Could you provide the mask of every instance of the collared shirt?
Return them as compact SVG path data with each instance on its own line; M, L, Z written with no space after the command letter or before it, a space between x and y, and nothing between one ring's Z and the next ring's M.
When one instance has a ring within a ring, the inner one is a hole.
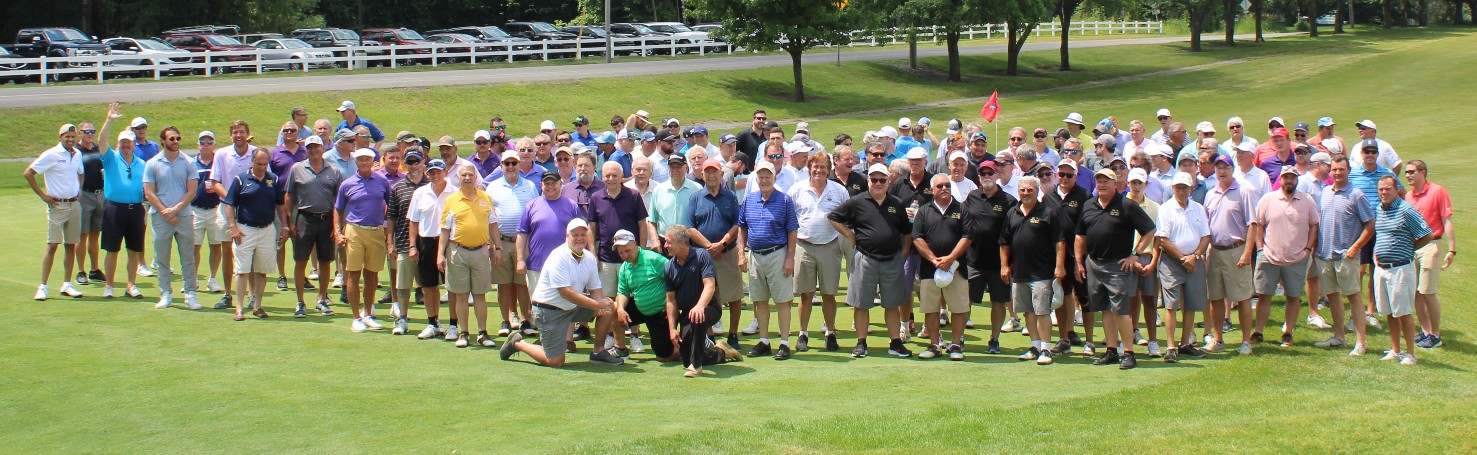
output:
M1229 136L1226 141L1221 142L1218 147L1218 154L1221 156L1230 156L1234 157L1235 153L1234 149L1236 145L1245 144L1248 149L1254 150L1260 145L1258 141L1248 136L1243 135L1241 141L1235 141Z
M1390 169L1394 169L1401 161L1398 154L1389 143L1381 139L1375 138L1378 145L1379 154L1376 165Z
M1265 196L1259 201L1254 216L1255 222L1262 227L1262 239L1263 253L1268 261L1276 265L1289 265L1305 259L1309 252L1305 249L1314 231L1309 229L1319 225L1319 211L1308 195L1294 191L1290 197L1280 190Z
M210 162L202 161L198 155L193 159L196 166L197 192L190 205L196 207L209 210L217 208L221 201L221 197L206 185L212 174L212 168L213 158Z
M607 189L603 187L596 193L592 194L589 212L591 216L589 220L596 223L594 235L597 242L597 253L600 260L607 263L622 263L620 256L614 249L613 238L616 232L623 229L637 234L639 238L642 231L639 226L647 217L648 213L639 195L633 190L619 186L616 197L611 197Z
M469 160L463 159L458 159L454 162L447 162L444 179L450 187L459 189L461 184L458 174L463 167L469 168L473 169L474 173L478 172L475 164ZM476 182L484 182L479 185L485 188L486 184L482 174L478 173L473 177Z
M335 167L324 163L320 170L315 171L309 161L294 164L286 180L285 192L293 197L294 208L299 211L320 215L332 212L337 198L339 186L344 182L344 175Z
M301 141L315 134L314 128L306 125L298 125L297 127L298 131L297 140ZM279 146L283 145L284 142L280 134L279 134L275 145Z
M737 224L741 207L731 191L720 187L716 195L705 188L699 193L693 195L689 205L689 216L692 223L691 227L697 230L710 242L716 242L722 239ZM733 249L736 245L736 241L726 246L725 251Z
M790 188L797 184L800 184L806 181L808 174L802 171L797 170L792 167L786 165L781 167L775 176L774 188L778 191L783 192L788 192ZM757 180L754 187L757 190Z
M1006 222L1007 212L1016 206L1017 202L1016 198L998 189L993 196L986 196L982 188L972 192L964 199L963 208L965 221L972 234L972 243L967 255L970 262L980 267L971 267L971 274L988 269L998 268L999 258L999 241ZM1055 212L1055 208L1046 203L1041 203L1049 209Z
M591 198L598 192L605 192L605 184L599 180L592 180L588 186L581 186L577 179L564 184L561 192L563 196L573 201L579 208L583 218L587 220L594 220L594 215L591 205Z
M835 240L840 235L826 218L828 214L851 196L841 184L827 180L821 193L817 194L808 180L792 187L786 195L792 200L798 221L797 238L813 244L825 244Z
M165 207L173 206L183 200L190 187L198 185L193 181L197 178L193 160L182 152L178 152L175 160L169 160L166 152L157 155L146 163L143 179L143 183L153 183L155 187L155 195ZM191 216L191 212L185 211L179 213L184 216ZM149 208L150 213L158 213L151 204Z
M1444 220L1451 217L1453 213L1450 197L1447 191L1444 187L1428 181L1424 187L1418 192L1413 189L1405 194L1405 200L1413 206L1423 217L1433 232L1433 238L1441 238L1444 234Z
M252 158L255 153L256 147L248 144L245 155L238 154L234 146L230 145L215 151L215 159L211 166L212 170L209 180L219 183L229 189L230 183L236 176L249 172L252 164Z
M1210 235L1209 219L1205 209L1202 205L1192 200L1186 200L1188 206L1181 206L1177 199L1172 198L1159 208L1156 226L1156 236L1169 240L1181 254L1187 255L1195 253L1201 240Z
M665 309L666 299L666 287L664 279L668 258L654 251L638 247L636 263L622 261L618 272L617 285L617 295L623 295L631 299L639 311L645 315L656 315Z
M662 156L660 151L655 151L647 158L651 161L652 169L650 180L654 183L667 183L671 178L670 168L668 158Z
M345 179L339 187L335 203L335 209L343 212L345 222L362 226L376 227L385 225L385 209L390 199L389 182L382 176L371 173L367 178L356 173Z
M528 204L518 226L517 232L528 236L527 244L529 253L526 259L526 269L537 271L543 270L545 262L553 250L565 242L566 228L570 220L580 217L579 209L573 202L563 196L551 201L545 197L541 196L534 199Z
M336 167L343 176L352 175L357 173L357 165L354 158L341 156L339 152L335 149L331 149L323 153L323 157L326 163L331 166Z
M121 153L113 149L109 148L102 157L105 183L104 196L107 201L121 203L136 204L144 202L143 185L143 178L145 163L139 156L134 155L131 162L125 163Z
M559 288L567 288L578 294L589 295L593 290L600 289L602 285L599 276L598 261L590 251L584 250L579 258L575 256L569 243L561 243L552 248L547 254L547 262L542 264L542 271L536 284L530 294L530 301L546 304L564 310L573 310L578 305L564 298L559 292Z
M497 223L497 215L491 199L485 191L478 189L469 197L460 190L448 196L442 207L443 229L450 230L449 241L468 248L478 248L490 242L489 233L493 223Z
M968 195L978 189L978 184L973 180L966 178L957 181L950 179L950 190L953 201L964 201Z
M1264 195L1277 189L1271 185L1271 178L1266 172L1259 168L1252 168L1242 171L1233 171L1233 177L1241 181L1241 184L1246 185L1253 191L1253 200L1258 200Z
M81 188L81 181L78 176L83 174L84 169L82 156L78 153L74 153L59 143L55 146L45 151L34 160L29 167L37 173L41 174L46 188L46 194L53 197L63 199L77 198Z
M1152 220L1157 220L1160 204L1146 195L1144 201L1136 201L1148 216ZM1151 242L1147 247L1148 251L1136 251L1135 254L1146 254L1151 253L1154 247ZM1140 233L1136 232L1133 238L1134 245L1137 245L1142 236Z
M1280 158L1276 153L1264 159L1258 164L1258 168L1267 175L1269 187L1268 192L1276 191L1278 185L1276 180L1280 174L1282 166L1296 166L1296 161L1295 154L1289 150L1288 156L1284 159Z
M437 195L434 185L427 184L417 188L413 194L405 216L406 220L417 223L417 233L419 237L433 238L439 236L442 223L442 207L449 196L458 191L448 185L443 187L442 191Z
M271 157L269 167L270 171L275 174L281 176L286 176L291 172L292 166L299 162L307 160L307 151L304 146L298 145L295 150L290 150L286 147L279 144L270 150Z
M545 170L542 166L536 165L531 165L528 171L523 171L520 167L518 172L520 180L526 180L535 184L540 181ZM482 174L484 186L491 185L494 181L503 180L505 172L499 167L488 173Z
M1081 218L1082 212L1092 197L1087 189L1079 185L1074 185L1066 194L1062 193L1059 187L1047 191L1047 195L1043 198L1045 203L1054 208L1060 213L1064 230L1069 234L1069 244L1076 242L1070 239L1070 235L1075 235L1077 225ZM1067 258L1075 258L1075 246L1067 248Z
M147 138L140 138L135 143L134 154L142 160L146 162L156 156L160 153L160 145L158 142L148 141Z
M738 226L746 231L747 247L751 250L756 250L787 245L789 232L796 231L799 227L797 213L794 203L789 196L774 188L767 199L759 189L750 193L742 206L738 220Z
M490 176L495 172L501 175L501 157L494 151L489 153L488 157L484 159L480 157L475 153L465 159L473 163L477 168L480 175L486 176Z
M637 193L641 195L649 214L654 212L653 206L652 204L655 198L655 190L658 185L656 181L649 181L645 191L641 191L635 179L634 178L624 183L626 187L637 191Z
M949 255L961 241L972 236L970 225L963 220L963 207L957 200L951 200L948 206L940 208L936 200L925 207L920 207L911 231L913 239L922 239L936 257L941 257ZM936 268L929 260L920 261L917 275L918 279L932 279Z
M1396 188L1400 191L1404 189L1401 179L1388 169L1377 164L1374 170L1367 170L1361 165L1356 165L1352 168L1348 178L1349 183L1364 193L1373 211L1377 212L1380 201L1378 194L1378 181L1386 175L1395 177Z
M621 165L623 173L623 178L630 178L632 175L633 158L630 152L618 148L613 151L609 157L604 158L604 161L613 161Z
M916 202L920 208L932 202L932 194L929 187L933 174L924 171L923 177L916 186L911 182L911 176L908 178L901 178L893 182L888 189L889 194L895 196L902 202L906 208Z
M866 254L881 257L891 257L900 253L904 244L904 236L911 235L912 223L906 212L906 205L896 196L888 194L880 204L869 192L853 196L829 214L828 219L844 225L854 232L856 249Z
M361 116L356 116L354 122L351 123L346 120L340 122L334 130L348 129L352 131L358 126L365 126L368 130L370 134L370 138L375 142L380 142L385 140L385 135L376 125L369 120Z
M711 255L704 248L689 248L689 252L683 263L679 263L675 258L668 261L664 270L664 282L666 291L674 293L677 309L684 311L690 310L700 303L701 295L704 286L703 279L708 278L715 278L716 274Z
M651 220L659 232L663 232L668 227L674 224L690 225L689 212L689 205L693 194L703 191L702 185L690 180L685 179L680 188L673 187L673 181L663 182L659 184L653 183L651 204L652 208L650 212Z
M76 148L81 158L81 164L83 176L81 188L84 191L94 192L103 190L104 180L103 182L101 155L98 144L94 143L91 147L84 147L79 144Z
M1299 176L1296 191L1310 195L1312 200L1321 207L1321 203L1322 195L1326 186L1322 179L1316 178L1311 171L1303 173Z
M228 181L229 187L224 203L235 207L237 222L244 225L259 228L265 227L273 223L277 215L276 206L284 204L283 193L279 188L276 176L268 172L260 180L248 172L237 176Z
M582 136L577 129L576 130L569 132L573 142L579 142L590 148L595 148L598 144L596 141L595 133L593 131L589 131Z
M545 172L558 172L556 158L552 153L545 162L536 157L533 159L535 167L542 167Z
M407 252L411 243L408 223L406 220L411 200L418 189L428 184L429 178L423 175L419 182L414 182L408 178L403 179L391 185L391 198L387 206L387 218L395 221L393 233L395 252Z
M1320 210L1319 237L1316 254L1319 259L1330 260L1347 253L1363 232L1365 223L1375 218L1375 213L1366 200L1366 195L1351 184L1347 184L1340 189L1330 185L1321 193L1319 203Z
M1098 262L1118 261L1134 254L1132 241L1136 234L1147 235L1155 229L1154 222L1138 204L1122 195L1113 195L1105 207L1098 198L1090 199L1084 207L1081 219L1076 227L1076 234L1086 239L1086 255Z
M756 164L756 160L763 158L759 152L759 148L765 144L766 139L758 133L755 133L751 127L737 134L736 151L745 153L750 159L745 163L747 169L753 169Z
M847 181L843 182L834 173L829 179L842 185L848 193L848 197L867 192L867 188L868 184L866 176L859 172L853 171L848 171Z
M1020 205L1009 208L1002 218L1003 224L1000 234L990 245L995 253L997 264L999 259L999 246L1006 246L1010 247L1009 264L1012 270L1011 281L1017 283L1055 279L1057 245L1071 238L1062 219L1062 213L1043 203L1039 203L1028 212L1024 214ZM986 271L993 274L994 269ZM1063 248L1071 248L1065 244Z
M500 234L504 236L515 236L519 225L525 212L522 208L540 196L540 191L531 180L519 178L516 184L509 183L506 178L499 178L486 183L486 189L496 206L511 209L499 210L499 226Z
M392 186L397 183L406 178L407 174L403 172L396 172L395 174L391 174L384 169L383 169L373 171L373 173L386 179L389 183Z
M1398 198L1388 205L1381 204L1376 212L1374 256L1377 263L1393 263L1410 261L1413 257L1415 240L1430 234L1432 230L1413 206L1403 200Z
M1211 245L1225 247L1247 239L1248 228L1252 223L1258 196L1249 191L1243 180L1234 178L1229 186L1223 189L1218 183L1209 190L1204 203L1211 227Z

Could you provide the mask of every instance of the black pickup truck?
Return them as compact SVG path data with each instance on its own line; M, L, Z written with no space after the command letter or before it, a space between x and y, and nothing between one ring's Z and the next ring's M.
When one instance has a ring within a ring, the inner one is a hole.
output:
M12 52L25 58L48 57L62 57L104 55L109 53L107 47L94 37L89 36L74 28L54 27L28 28L19 30ZM95 67L95 64L55 62L48 64L48 68L64 68L72 66L82 66ZM87 74L63 74L51 76L51 80L60 81L69 80L75 77L87 77Z

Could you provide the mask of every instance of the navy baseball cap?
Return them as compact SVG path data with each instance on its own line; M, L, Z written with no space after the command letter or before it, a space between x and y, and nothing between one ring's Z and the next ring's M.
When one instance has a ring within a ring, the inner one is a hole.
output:
M737 142L737 137L732 133L724 133L720 138L720 143L725 144L731 144Z
M708 130L703 126L693 126L690 131L690 135L699 135L708 136Z

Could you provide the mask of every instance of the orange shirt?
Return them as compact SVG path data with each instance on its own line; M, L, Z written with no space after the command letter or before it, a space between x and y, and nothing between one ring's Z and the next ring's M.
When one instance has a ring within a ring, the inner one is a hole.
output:
M1444 232L1444 225L1443 220L1452 216L1453 212L1449 194L1445 188L1441 186L1428 181L1423 189L1418 193L1412 188L1405 196L1406 201L1412 205L1425 220L1432 231L1433 238L1441 238Z

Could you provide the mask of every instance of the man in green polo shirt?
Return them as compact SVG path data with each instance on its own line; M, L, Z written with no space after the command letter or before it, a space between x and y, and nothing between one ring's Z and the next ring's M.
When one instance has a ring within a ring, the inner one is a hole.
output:
M674 361L679 359L671 338L666 315L666 291L663 276L668 259L657 252L639 247L633 233L624 229L616 232L611 239L622 261L618 272L616 302L617 320L622 326L613 331L618 333L634 324L645 324L645 332L652 335L651 345L658 361ZM620 352L624 358L630 356L624 352Z

